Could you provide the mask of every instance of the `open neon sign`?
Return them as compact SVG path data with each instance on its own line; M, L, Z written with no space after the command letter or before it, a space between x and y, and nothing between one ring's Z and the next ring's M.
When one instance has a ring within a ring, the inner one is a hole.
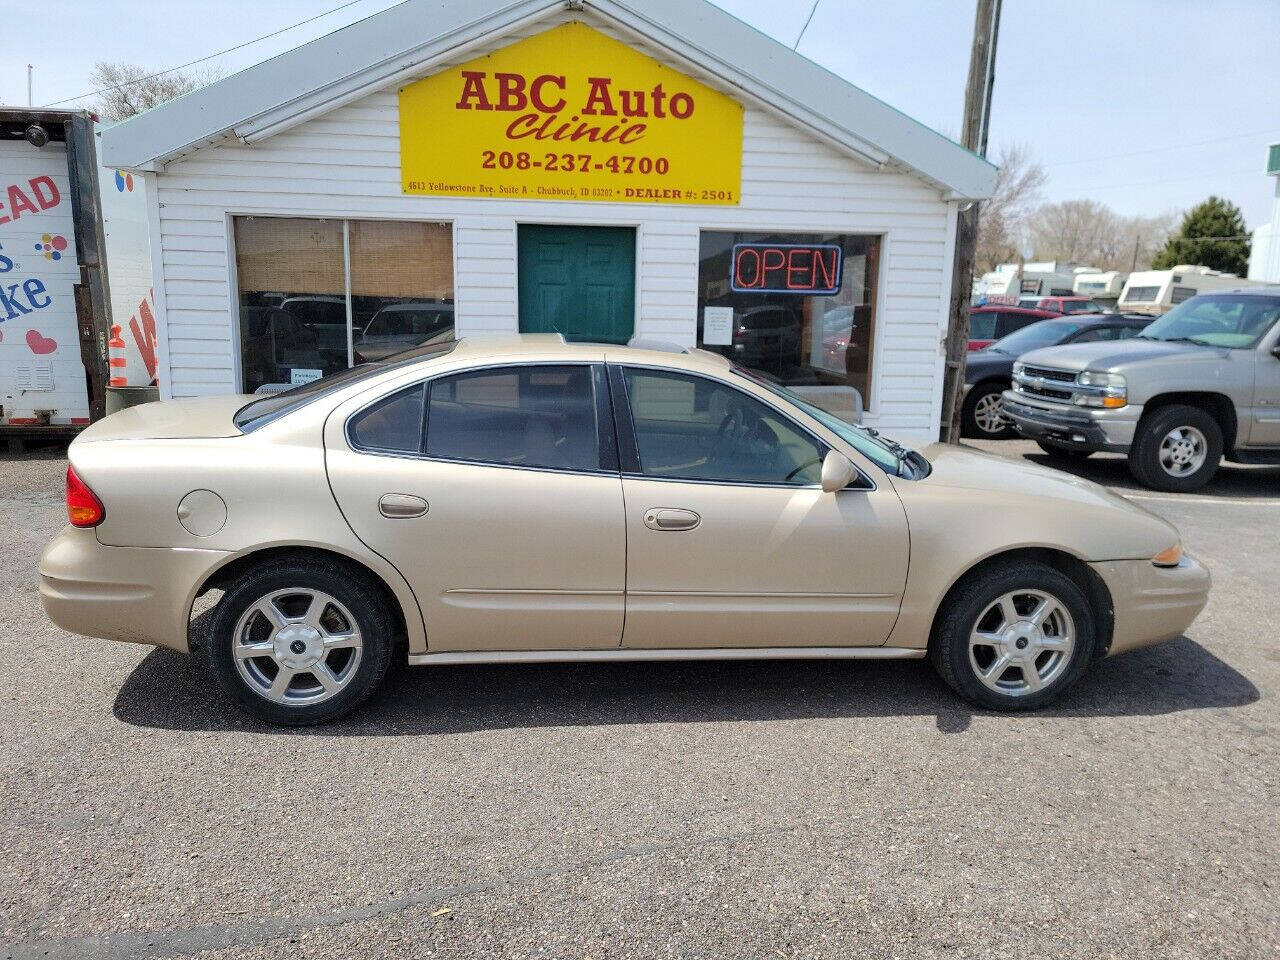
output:
M731 289L735 292L830 296L840 292L842 279L842 249L839 245L821 244L770 244L744 243L734 245L732 252Z

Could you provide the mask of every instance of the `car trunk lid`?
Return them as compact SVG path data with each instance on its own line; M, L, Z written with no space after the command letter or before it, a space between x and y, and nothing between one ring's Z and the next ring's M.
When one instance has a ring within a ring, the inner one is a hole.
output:
M213 438L238 436L241 432L233 422L234 413L254 397L239 395L220 396L152 402L124 409L93 424L80 433L75 442L82 443L111 440Z

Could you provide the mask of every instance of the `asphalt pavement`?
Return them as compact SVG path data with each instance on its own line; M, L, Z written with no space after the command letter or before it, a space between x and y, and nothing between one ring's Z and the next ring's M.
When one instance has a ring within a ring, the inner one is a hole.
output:
M1012 716L975 711L952 696L921 662L800 662L418 668L396 673L385 692L353 718L322 728L281 731L248 719L219 697L199 658L68 635L45 621L35 591L35 558L65 519L57 452L0 461L0 955L11 958L256 957L832 957L976 957L1181 958L1275 957L1280 951L1280 639L1280 469L1227 468L1205 492L1179 497L1136 489L1119 458L1096 458L1071 466L1173 521L1216 579L1209 607L1183 639L1097 663L1068 695L1045 712ZM1016 441L984 447L1041 461L1036 447Z

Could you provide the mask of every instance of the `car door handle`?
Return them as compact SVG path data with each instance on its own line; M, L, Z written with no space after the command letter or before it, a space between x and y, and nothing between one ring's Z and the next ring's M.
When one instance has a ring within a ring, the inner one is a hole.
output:
M385 517L392 519L399 519L414 518L423 516L428 512L429 504L425 499L412 495L389 493L381 497L378 504L380 513Z
M690 510L678 508L652 508L645 513L644 522L649 528L658 531L679 531L692 530L700 524L701 518L696 512Z

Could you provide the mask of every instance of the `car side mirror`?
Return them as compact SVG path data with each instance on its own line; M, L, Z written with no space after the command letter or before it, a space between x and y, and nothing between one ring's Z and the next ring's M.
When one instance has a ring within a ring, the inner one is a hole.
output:
M845 488L850 484L856 475L856 469L851 461L845 455L831 449L826 455L823 461L821 475L821 485L824 492L832 493Z

